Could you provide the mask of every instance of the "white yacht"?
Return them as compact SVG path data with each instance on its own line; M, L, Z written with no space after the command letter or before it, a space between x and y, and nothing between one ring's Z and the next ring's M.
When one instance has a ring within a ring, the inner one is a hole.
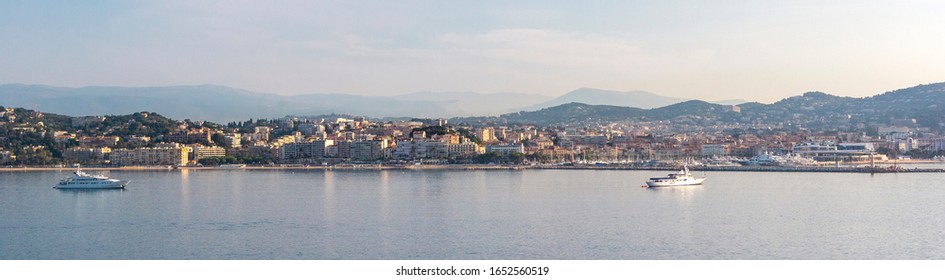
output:
M54 188L61 189L123 189L130 182L126 180L111 179L103 175L98 175L88 174L80 170L76 170L73 176L61 180Z
M650 178L646 183L648 187L657 187L680 186L697 185L701 185L706 178L697 178L692 175L689 171L687 166L684 166L683 169L676 173L671 173L666 176L668 177L662 177Z
M741 161L739 163L746 166L781 166L785 161L783 157L766 153L759 155L755 156L747 160Z

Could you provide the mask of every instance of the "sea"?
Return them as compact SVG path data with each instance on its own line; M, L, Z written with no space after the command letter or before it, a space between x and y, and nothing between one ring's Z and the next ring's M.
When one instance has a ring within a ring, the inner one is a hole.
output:
M695 172L708 178L702 186L642 188L647 178L663 176L670 171L591 170L286 170L187 170L105 171L109 177L132 181L125 190L61 190L52 188L60 179L71 175L69 171L0 171L0 260L125 260L231 259L262 260L713 260L945 259L945 186L942 173L885 173Z

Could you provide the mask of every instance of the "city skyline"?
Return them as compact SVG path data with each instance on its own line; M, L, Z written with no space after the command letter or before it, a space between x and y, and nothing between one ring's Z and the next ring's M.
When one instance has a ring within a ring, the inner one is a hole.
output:
M198 84L217 84L259 92L293 95L319 93L338 93L385 96L425 91L498 93L513 92L556 96L584 87L621 91L643 90L670 97L710 100L745 99L767 103L808 91L821 91L840 96L862 97L919 84L940 82L945 70L945 56L936 49L945 42L939 28L945 21L935 13L943 8L941 3L917 1L894 5L877 2L796 2L708 3L678 1L670 3L625 2L561 3L527 2L376 3L370 2L316 3L291 1L274 3L186 2L114 2L80 3L49 1L0 4L0 35L13 43L1 45L5 67L0 70L0 83L21 83L73 87L96 86L164 86Z

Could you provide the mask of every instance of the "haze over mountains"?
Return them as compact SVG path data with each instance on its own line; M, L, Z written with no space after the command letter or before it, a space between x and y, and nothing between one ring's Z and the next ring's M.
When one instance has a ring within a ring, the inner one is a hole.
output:
M368 96L348 94L312 94L288 96L255 92L215 85L151 87L109 87L99 86L75 88L17 84L0 85L0 105L29 108L36 106L41 111L75 116L96 115L114 115L145 111L159 112L171 118L203 120L222 122L245 120L251 118L274 118L289 115L315 115L336 113L377 117L445 117L494 116L511 112L535 110L575 102L594 105L608 105L632 107L647 109L661 107L685 101L685 99L666 97L643 91L621 92L587 88L582 88L555 98L538 94L504 93L485 94L470 92L423 92L392 96ZM742 99L720 104L743 103Z
M923 127L935 131L945 131L945 83L934 83L896 90L872 96L860 98L836 96L821 92L807 92L802 95L786 98L771 104L764 104L755 102L739 104L739 112L734 112L731 107L696 100L692 100L654 109L643 109L617 106L570 103L534 111L509 113L498 117L460 120L473 123L477 122L558 125L619 122L624 121L684 121L700 126L742 123L763 123L798 129L830 130L845 129L862 131L870 127L906 123L911 127Z
M213 85L161 87L96 87L68 88L20 84L0 85L0 106L32 108L36 104L40 111L74 116L97 115L120 115L143 111L157 112L175 119L207 120L220 123L259 118L276 118L288 115L314 115L335 113L379 117L461 117L450 122L525 123L547 125L642 120L672 120L687 119L700 125L724 123L761 122L801 128L835 129L844 126L862 128L914 119L916 125L934 130L945 130L945 83L934 83L896 90L863 98L843 97L820 92L810 92L786 98L774 103L739 102L740 112L733 112L731 107L699 100L682 101L645 92L619 92L585 88L576 90L556 98L538 95L508 93L498 94L483 94L467 92L440 93L424 92L388 97L366 96L343 94L318 94L287 96L259 93Z

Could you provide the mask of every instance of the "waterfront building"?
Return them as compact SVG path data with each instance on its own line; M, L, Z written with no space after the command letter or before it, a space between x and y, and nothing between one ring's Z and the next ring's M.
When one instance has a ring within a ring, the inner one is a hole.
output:
M555 147L549 147L541 149L535 152L538 153L542 158L546 158L551 160L555 162L570 162L575 161L574 154L571 150Z
M70 163L93 164L102 164L111 152L110 147L99 147L93 148L77 147L73 147L63 151L63 158L66 162Z
M438 158L447 158L449 155L448 144L443 142L427 141L403 141L396 143L396 147L393 152L393 158L408 160L413 159Z
M470 155L481 154L481 149L479 145L473 142L464 142L466 143L448 144L448 157L451 158Z
M700 146L701 156L703 157L724 156L728 156L728 146L725 144L703 144Z
M113 150L109 155L110 164L121 166L148 165L167 165L182 166L187 165L190 151L189 147L185 147L175 143L169 143L165 144L160 144L156 147L148 148L126 149Z
M520 143L516 144L504 144L486 145L485 150L486 153L511 154L514 153L524 153L524 148L523 144Z
M332 157L345 158L350 158L351 152L352 141L346 138L340 141L335 141L335 144L329 147L331 151L328 156Z
M388 147L387 139L383 139L379 140L369 140L352 142L350 148L350 159L357 161L370 161L380 159L384 157L384 152Z
M886 161L886 155L879 155L875 154L874 143L842 143L840 144L809 144L795 145L791 151L795 154L821 162L859 162L882 161Z
M226 156L226 149L222 147L216 146L211 146L195 145L191 147L194 161L198 161L201 159L211 157L221 157Z
M311 158L324 158L330 146L334 145L334 140L316 140L311 142L293 143L287 143L278 148L278 158L281 160L287 160Z

